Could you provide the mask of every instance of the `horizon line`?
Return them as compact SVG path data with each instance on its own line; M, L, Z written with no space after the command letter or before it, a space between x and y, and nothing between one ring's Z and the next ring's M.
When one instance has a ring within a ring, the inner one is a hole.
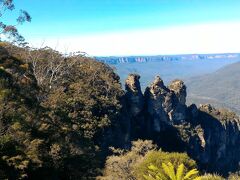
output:
M179 56L194 55L225 55L236 54L240 55L240 52L228 52L224 53L220 52L222 53L191 53L187 54L189 53L177 54L163 54L147 55L113 55L107 56L109 55L104 56L100 56L96 55L96 56L94 55L90 57L148 57L163 56Z

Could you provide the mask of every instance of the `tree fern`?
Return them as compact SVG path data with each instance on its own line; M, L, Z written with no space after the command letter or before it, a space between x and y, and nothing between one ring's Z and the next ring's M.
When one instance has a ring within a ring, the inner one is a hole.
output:
M184 164L180 164L177 169L176 175L176 179L178 180L182 180L183 174L184 176L184 171L185 167Z
M193 169L188 172L187 173L184 177L183 180L189 180L193 178L191 177L197 177L195 176L199 173L197 169Z
M144 179L149 180L202 180L200 179L202 178L197 176L199 172L198 171L197 169L193 169L185 173L186 169L184 165L185 164L180 164L177 168L173 167L175 166L170 162L166 164L164 163L162 163L162 167L161 169L153 165L148 166L149 172L148 170L148 175L143 175ZM175 171L176 168L176 172Z
M143 175L143 177L147 180L168 180L168 179L163 173L159 172L160 170L159 168L151 164L151 165L148 166L149 172L148 170L148 175Z
M176 177L174 167L172 163L170 162L169 161L167 165L164 163L162 163L162 167L165 174L172 180L176 180Z
M151 164L151 165L148 166L148 169L153 171L157 171L159 169L157 167Z

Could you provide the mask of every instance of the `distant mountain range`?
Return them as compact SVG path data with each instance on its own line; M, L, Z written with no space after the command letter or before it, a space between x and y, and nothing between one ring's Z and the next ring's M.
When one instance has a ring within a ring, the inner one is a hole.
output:
M165 55L147 56L117 56L99 57L95 57L96 60L106 63L111 64L127 63L144 62L161 61L168 60L172 61L177 60L194 60L194 59L198 60L203 59L201 60L216 59L236 59L240 57L240 53L226 53L222 54L196 54L178 55Z
M223 107L228 108L240 114L240 61L226 66L213 73L201 76L191 78L188 80L184 80L187 86L188 92L188 104L194 103L198 104L202 104L209 103L214 105L217 107Z
M143 56L113 57L96 57L97 60L105 63L112 64L117 68L118 74L120 74L123 85L126 77L129 73L137 73L142 75L142 83L144 88L149 85L150 81L155 75L160 74L167 82L176 77L178 77L184 80L187 86L188 95L187 102L188 104L195 103L196 105L209 103L219 108L228 108L240 115L240 61L240 53L227 53L223 54L200 54L178 55ZM177 60L190 60L183 63L179 64ZM230 65L221 66L228 61L227 60L231 61ZM171 61L166 64L161 61ZM225 60L223 61L212 61L210 60ZM144 62L151 62L146 64L140 64ZM219 64L216 62L222 62L223 64ZM216 72L216 67L220 68Z

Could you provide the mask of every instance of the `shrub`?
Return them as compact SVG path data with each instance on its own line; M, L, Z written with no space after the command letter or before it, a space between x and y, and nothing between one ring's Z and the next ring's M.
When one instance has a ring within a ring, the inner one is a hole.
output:
M144 177L146 180L200 180L200 177L198 177L198 173L199 173L197 169L193 169L189 171L186 171L184 164L180 164L178 167L174 167L174 165L170 162L166 164L164 163L162 163L162 168L157 168L156 166L152 165L148 166L149 171L148 172Z
M236 172L238 173L231 173L228 178L228 180L239 180L240 178L240 172Z
M156 146L152 144L152 141L148 141L138 140L139 141L132 142L132 147L130 151L126 152L122 150L117 149L119 150L114 149L114 152L119 154L117 155L113 155L109 157L108 158L106 162L104 173L104 176L99 178L100 179L106 179L110 180L121 179L137 179L134 175L134 167L143 160L146 153L148 152L156 149Z
M171 153L160 151L152 151L148 153L147 153L144 159L141 163L140 162L136 168L135 166L135 175L137 178L138 179L143 179L143 176L147 174L148 174L148 167L151 165L153 165L160 169L162 168L162 164L165 163L165 164L169 163L173 164L174 167L177 167L181 165L182 164L184 164L186 171L188 171L197 167L196 162L190 158L187 154L183 153Z

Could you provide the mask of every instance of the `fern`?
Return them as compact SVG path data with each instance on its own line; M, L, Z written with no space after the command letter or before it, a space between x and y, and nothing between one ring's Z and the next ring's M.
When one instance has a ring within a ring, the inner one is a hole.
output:
M172 163L168 162L167 166L165 163L162 163L162 167L165 174L172 180L176 180L175 172L174 167Z
M151 164L151 165L148 166L148 169L153 171L157 171L159 169L157 167Z
M157 180L154 178L150 175L146 176L148 175L143 175L144 179L147 180Z
M184 171L185 167L184 164L182 164L178 166L176 175L176 179L178 180L182 180L183 174L184 176Z
M199 172L198 171L197 169L193 169L187 172L185 172L186 170L186 168L183 163L178 166L176 169L171 162L166 163L168 164L162 163L162 167L161 169L152 164L148 166L149 172L148 170L148 175L143 175L144 179L149 180L202 180L200 179L202 178L197 176ZM176 170L176 172L175 173L175 168Z
M156 180L169 180L164 174L160 173L159 172L156 176Z
M199 173L197 169L193 169L188 172L187 173L184 177L183 180L188 180L195 176Z
M168 178L163 175L163 174L159 172L159 168L151 164L151 165L148 166L149 172L148 170L148 175L143 175L146 180L168 180Z

